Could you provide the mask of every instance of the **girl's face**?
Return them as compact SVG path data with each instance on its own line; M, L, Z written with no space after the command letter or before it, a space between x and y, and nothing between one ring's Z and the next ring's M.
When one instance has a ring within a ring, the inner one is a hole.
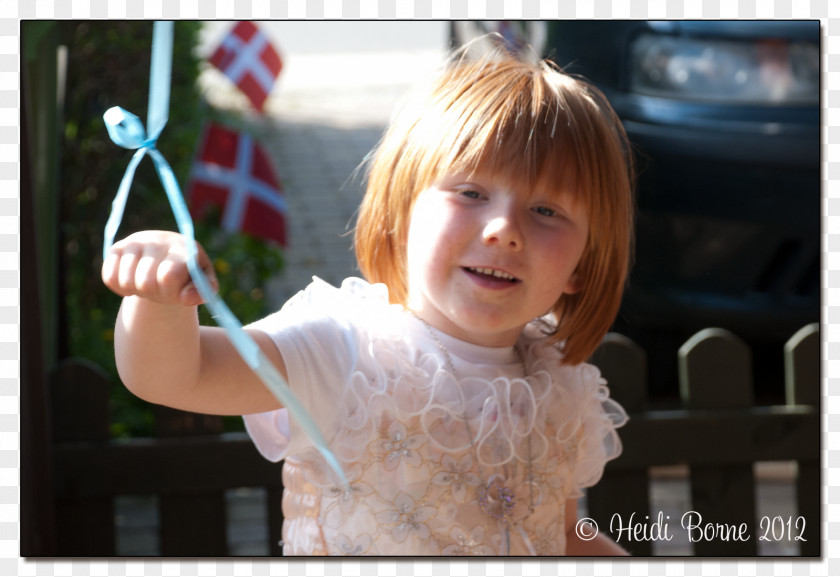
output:
M549 311L561 296L579 291L583 284L576 271L588 238L588 216L584 207L569 194L554 194L542 189L531 191L519 190L516 184L485 175L444 175L417 196L411 216L407 240L408 306L438 330L465 341L480 345L501 347L513 345L526 324Z

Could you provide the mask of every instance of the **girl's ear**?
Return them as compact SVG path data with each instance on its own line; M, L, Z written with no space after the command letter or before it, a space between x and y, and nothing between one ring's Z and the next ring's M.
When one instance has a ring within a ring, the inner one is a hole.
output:
M570 277L567 282L564 292L564 294L575 294L579 292L583 289L584 285L584 279L583 275L579 272L574 272Z

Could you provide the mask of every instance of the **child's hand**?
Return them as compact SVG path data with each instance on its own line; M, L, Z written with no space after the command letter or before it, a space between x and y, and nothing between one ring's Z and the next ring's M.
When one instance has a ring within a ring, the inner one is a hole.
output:
M107 287L120 296L137 296L164 304L180 304L186 306L195 306L203 302L191 280L187 265L187 254L186 243L183 236L177 233L166 231L143 231L131 235L125 239L114 244L108 254L102 266L102 279ZM212 263L203 249L199 244L198 264L215 290L218 286Z

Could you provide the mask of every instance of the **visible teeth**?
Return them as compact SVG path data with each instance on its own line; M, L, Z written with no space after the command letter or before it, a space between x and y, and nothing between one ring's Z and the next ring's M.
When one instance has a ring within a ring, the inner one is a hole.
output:
M481 274L492 276L500 279L507 280L515 280L515 277L504 272L489 268L480 267L476 268L469 268L469 270L476 273Z

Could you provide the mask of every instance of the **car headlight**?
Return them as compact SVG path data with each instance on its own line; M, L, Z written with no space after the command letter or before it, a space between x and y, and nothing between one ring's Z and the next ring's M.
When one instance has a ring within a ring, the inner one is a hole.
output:
M631 49L631 89L638 93L671 98L769 104L813 104L819 102L819 48L815 43L779 39L752 41L735 41L643 34L636 39Z

